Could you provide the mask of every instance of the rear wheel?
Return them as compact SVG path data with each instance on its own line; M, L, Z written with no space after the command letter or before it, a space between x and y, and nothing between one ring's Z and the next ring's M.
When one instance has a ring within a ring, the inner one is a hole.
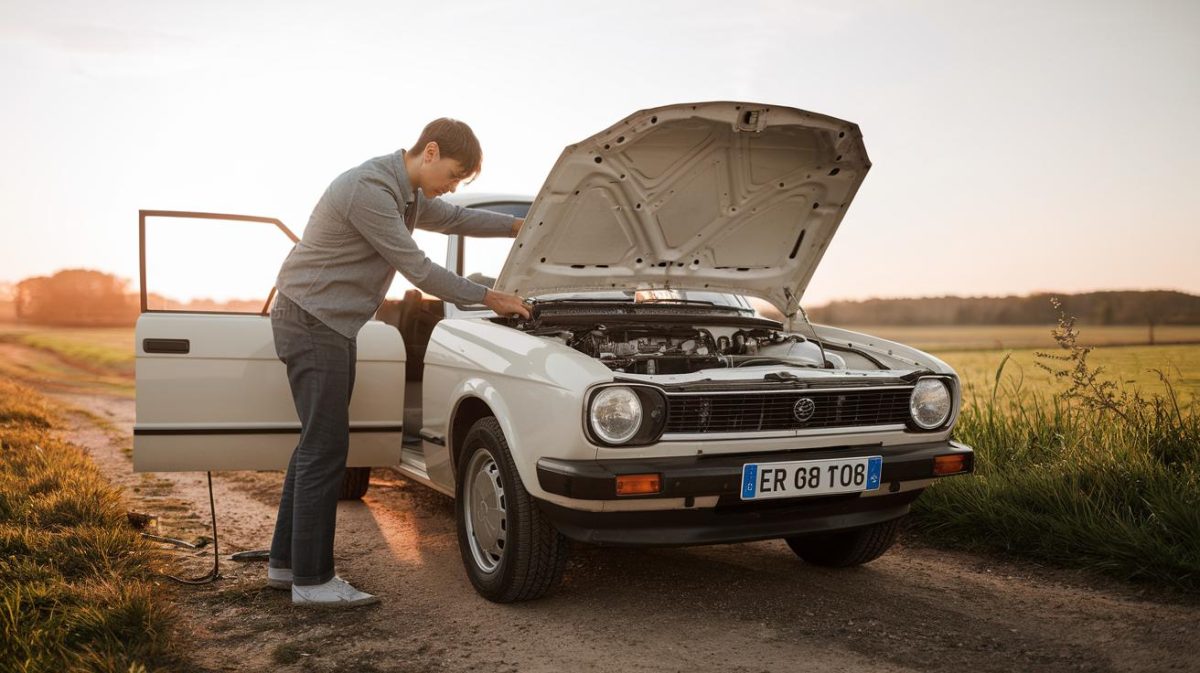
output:
M345 469L344 476L339 496L339 500L354 500L361 499L367 491L369 487L370 467L354 467Z
M504 603L536 599L548 592L560 580L567 557L567 541L544 516L521 482L498 422L491 416L476 422L467 433L456 486L456 519L460 553L471 583L482 596L494 602Z
M786 542L793 551L806 562L816 565L828 567L847 567L861 565L876 559L887 551L895 542L899 533L901 518L853 530L785 538Z

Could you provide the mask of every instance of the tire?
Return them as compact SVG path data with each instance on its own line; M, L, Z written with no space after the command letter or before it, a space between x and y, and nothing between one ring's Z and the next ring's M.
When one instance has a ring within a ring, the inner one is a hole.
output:
M371 467L347 467L345 471L339 495L339 500L357 500L362 498L368 490L369 486L369 479L371 471Z
M861 565L873 561L885 553L896 542L902 518L852 530L785 538L788 545L799 557L810 564L827 567L848 567Z
M476 422L466 434L456 486L456 521L460 553L468 576L477 593L492 602L507 603L537 599L550 591L561 578L568 554L568 542L547 519L522 484L499 424L494 417L486 417Z

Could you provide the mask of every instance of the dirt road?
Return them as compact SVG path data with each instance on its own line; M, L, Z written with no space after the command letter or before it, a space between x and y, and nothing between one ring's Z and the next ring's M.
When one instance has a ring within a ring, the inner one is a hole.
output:
M202 588L164 586L175 593L188 621L186 644L198 671L738 671L1199 671L1200 657L1192 652L1200 632L1200 599L1040 566L923 547L907 539L878 561L858 569L835 571L804 565L780 541L683 549L631 550L576 546L562 585L553 596L532 603L499 606L477 597L465 576L456 544L452 501L386 470L376 470L366 499L340 505L336 560L340 574L384 599L381 605L345 612L302 612L291 607L289 594L265 587L265 565L230 562L227 553L268 546L281 475L273 473L215 473L223 579ZM111 479L129 490L133 508L159 514L162 534L189 539L207 532L208 505L203 474L133 474L129 459L135 402L88 386L85 371L70 380L26 379L69 406L70 439L85 447ZM28 371L47 371L47 354L0 343L0 361L32 363ZM173 552L180 573L202 574L212 558Z

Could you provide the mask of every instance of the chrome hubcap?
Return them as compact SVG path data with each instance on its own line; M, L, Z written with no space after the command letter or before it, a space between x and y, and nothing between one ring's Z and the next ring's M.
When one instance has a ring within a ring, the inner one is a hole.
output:
M507 533L506 500L499 467L490 453L481 447L473 455L465 473L464 506L467 535L476 564L482 570L489 573L495 571L503 557Z

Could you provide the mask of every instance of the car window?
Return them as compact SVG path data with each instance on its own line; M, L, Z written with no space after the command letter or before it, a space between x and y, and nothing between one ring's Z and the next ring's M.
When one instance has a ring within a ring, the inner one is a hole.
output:
M418 246L432 262L445 267L447 263L449 246L449 238L446 234L417 229L413 233L413 237ZM397 273L387 293L387 299L399 299L403 297L406 291L415 287L410 281L401 274Z
M143 309L147 311L177 311L257 314L262 312L272 291L279 268L294 245L289 233L277 220L247 216L169 211L141 211L140 224L142 241Z
M490 238L464 237L463 275L473 281L494 288L495 281L512 247L513 239L508 237ZM526 202L501 202L474 206L476 208L512 215L519 218L525 218L531 204Z

